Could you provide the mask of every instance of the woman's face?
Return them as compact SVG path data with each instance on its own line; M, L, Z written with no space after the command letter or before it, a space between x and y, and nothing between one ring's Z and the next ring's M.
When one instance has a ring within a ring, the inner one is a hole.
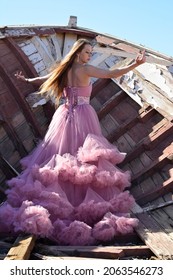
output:
M91 45L90 44L86 44L82 50L79 54L79 63L85 64L86 63L89 61L92 55L92 51L93 49Z

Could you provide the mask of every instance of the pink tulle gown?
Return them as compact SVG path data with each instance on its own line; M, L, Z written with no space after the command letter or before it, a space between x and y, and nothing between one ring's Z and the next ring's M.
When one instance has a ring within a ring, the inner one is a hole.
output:
M22 160L21 162L25 169L20 175L10 180L8 183L10 187L7 193L7 199L0 208L0 231L11 233L30 233L42 237L46 237L56 242L60 245L94 245L112 240L114 237L130 233L137 224L137 220L130 217L128 213L134 202L133 198L125 188L130 187L130 176L128 172L124 172L115 165L123 161L125 154L120 152L115 146L110 143L103 137L97 115L95 111L89 102L92 89L91 85L84 87L68 87L63 91L67 101L57 109L53 117L46 134L43 140L33 152Z

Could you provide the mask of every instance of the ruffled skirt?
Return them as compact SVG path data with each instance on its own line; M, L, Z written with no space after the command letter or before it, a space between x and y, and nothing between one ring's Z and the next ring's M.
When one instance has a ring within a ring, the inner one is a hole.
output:
M60 245L92 245L104 242L109 241L117 236L130 233L137 226L138 220L130 217L129 212L135 200L126 189L130 184L130 173L120 170L116 165L124 160L125 154L120 152L115 146L110 143L103 137L98 119L94 109L88 104L76 106L70 115L68 110L63 104L58 108L53 117L46 134L43 140L32 153L21 161L24 171L18 176L8 181L7 199L0 208L0 231L9 233L13 232L17 233L24 232L33 234L42 237L46 237L56 242Z

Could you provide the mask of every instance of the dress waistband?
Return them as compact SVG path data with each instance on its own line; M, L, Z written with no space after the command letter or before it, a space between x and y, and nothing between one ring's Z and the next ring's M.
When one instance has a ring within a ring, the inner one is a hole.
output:
M89 104L90 100L90 97L82 96L78 96L75 91L71 92L66 98L65 96L65 105L67 109L68 107L68 112L69 122L73 116L73 111L76 106L80 105Z
M89 104L90 100L90 97L82 96L77 96L79 97L70 98L66 98L65 100L65 104L69 106L72 106L73 108L77 105Z

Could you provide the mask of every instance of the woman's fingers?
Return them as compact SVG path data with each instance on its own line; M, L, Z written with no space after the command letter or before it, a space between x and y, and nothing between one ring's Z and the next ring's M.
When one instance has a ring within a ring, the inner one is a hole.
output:
M146 61L145 50L142 51L137 55L136 62L140 64L140 63L144 63Z
M25 77L22 72L23 71L18 71L13 75L18 79L19 79L23 81L25 81Z

